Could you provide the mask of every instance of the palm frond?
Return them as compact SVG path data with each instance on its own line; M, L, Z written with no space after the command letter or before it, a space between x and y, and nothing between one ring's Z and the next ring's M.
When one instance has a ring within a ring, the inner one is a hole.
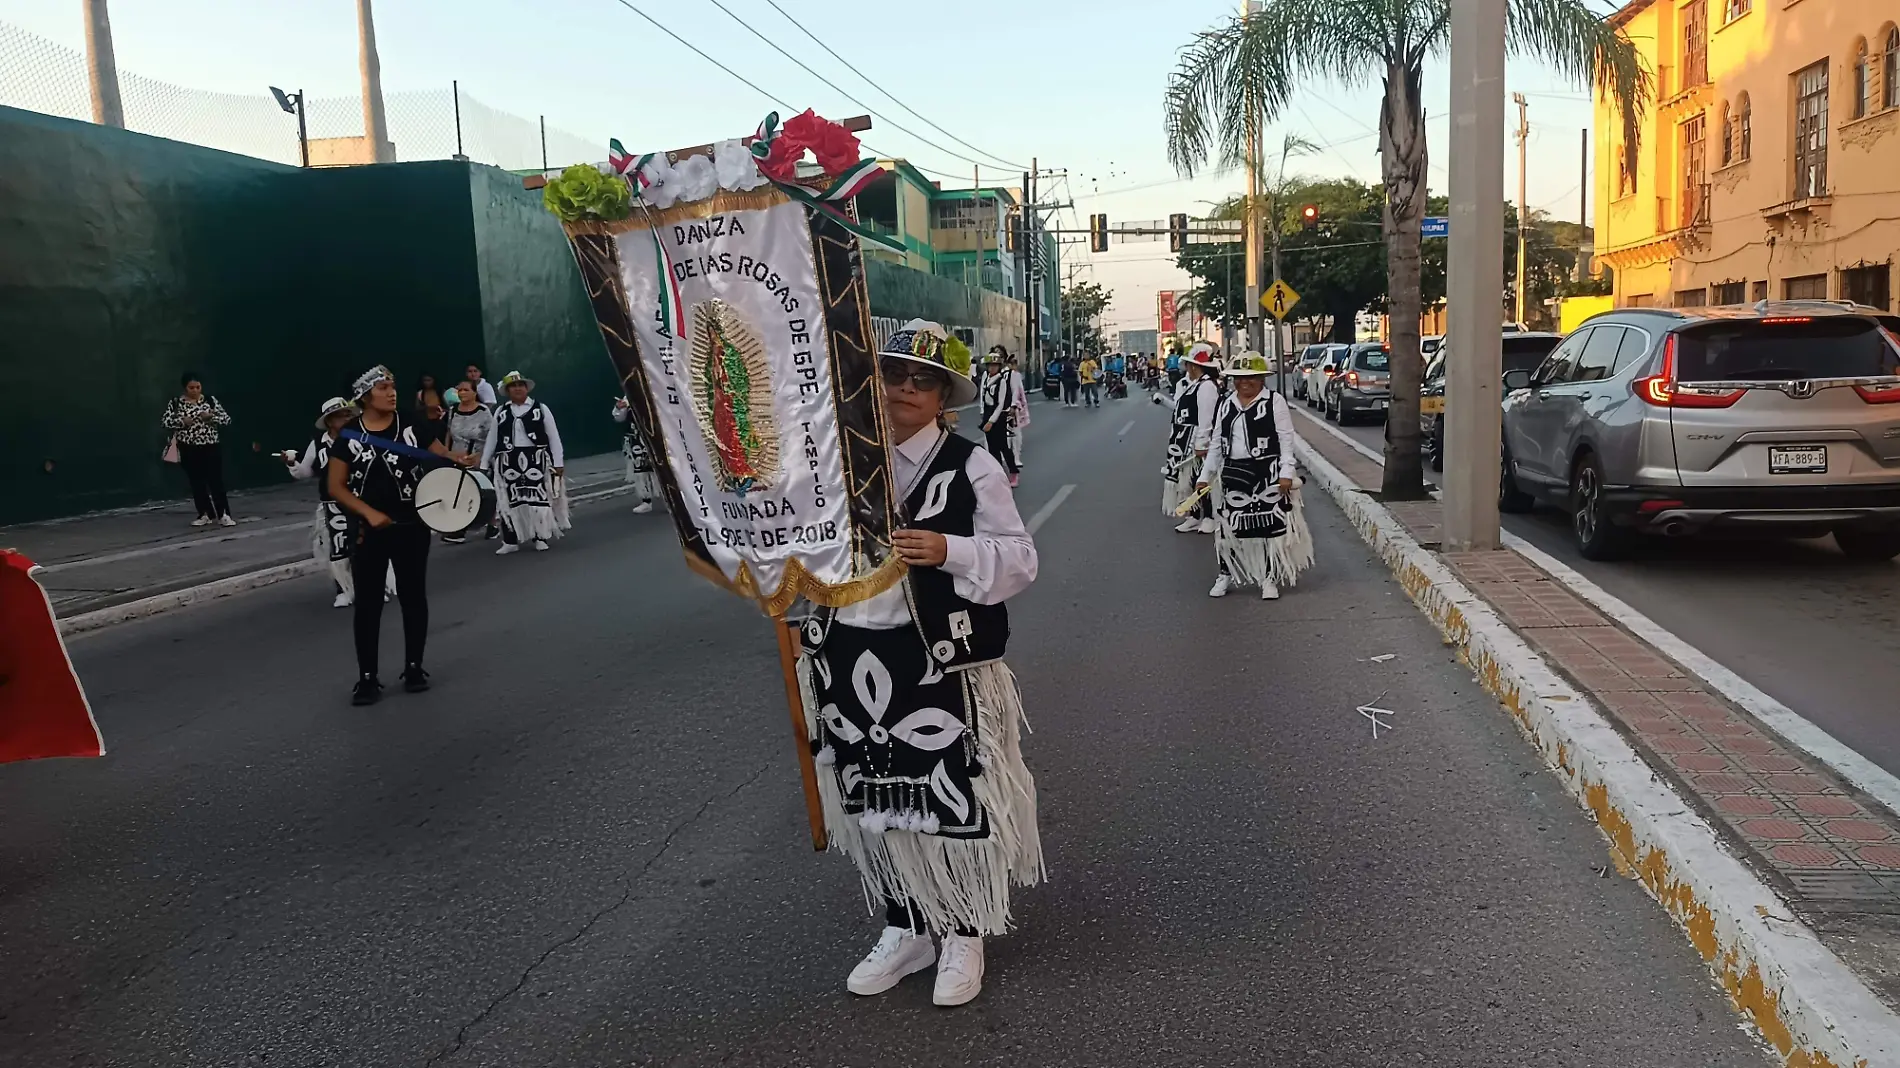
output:
M1614 101L1622 118L1624 138L1629 147L1627 158L1633 167L1640 138L1640 121L1650 99L1653 80L1634 44L1611 26L1604 16L1593 10L1587 0L1510 0L1507 46L1513 54L1538 57L1580 85L1591 85L1599 95Z

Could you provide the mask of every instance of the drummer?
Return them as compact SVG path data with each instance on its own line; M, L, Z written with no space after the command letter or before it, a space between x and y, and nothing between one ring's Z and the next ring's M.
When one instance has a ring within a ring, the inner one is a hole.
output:
M361 414L341 430L339 446L330 453L327 478L331 497L353 518L351 566L357 588L374 590L385 570L393 567L403 622L405 656L401 682L408 693L430 688L422 662L428 627L426 568L432 533L418 517L415 501L417 483L425 468L431 467L427 453L449 458L449 449L434 432L400 415L394 376L380 365L358 376L352 392ZM378 664L382 598L358 597L354 605L354 634L359 676L352 693L353 705L374 705L381 697Z

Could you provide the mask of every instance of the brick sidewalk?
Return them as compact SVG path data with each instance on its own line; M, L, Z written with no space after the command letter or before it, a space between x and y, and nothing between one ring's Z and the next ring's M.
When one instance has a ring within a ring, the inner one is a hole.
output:
M1589 694L1658 773L1670 781L1793 906L1807 917L1837 921L1866 918L1845 928L1816 923L1861 944L1833 947L1845 958L1866 960L1866 942L1893 944L1893 931L1900 926L1900 817L1859 794L1823 764L1784 743L1752 717L1681 670L1658 650L1622 629L1536 565L1510 549L1438 554L1442 561L1554 667ZM1377 490L1383 468L1323 429L1300 437L1362 489ZM1441 539L1438 501L1388 504L1384 506L1423 547L1436 551ZM1900 996L1900 982L1883 981L1890 997Z

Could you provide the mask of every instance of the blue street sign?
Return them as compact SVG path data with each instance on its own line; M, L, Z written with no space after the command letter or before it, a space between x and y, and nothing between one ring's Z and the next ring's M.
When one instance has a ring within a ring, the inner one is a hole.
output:
M1424 217L1421 221L1421 238L1448 238L1449 232L1449 217Z

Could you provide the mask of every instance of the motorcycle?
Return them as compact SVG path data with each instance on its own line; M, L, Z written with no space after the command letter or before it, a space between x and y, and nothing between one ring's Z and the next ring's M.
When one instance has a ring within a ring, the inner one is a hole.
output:
M1115 372L1108 372L1106 379L1106 395L1112 399L1126 399L1128 395L1126 380L1123 374Z

